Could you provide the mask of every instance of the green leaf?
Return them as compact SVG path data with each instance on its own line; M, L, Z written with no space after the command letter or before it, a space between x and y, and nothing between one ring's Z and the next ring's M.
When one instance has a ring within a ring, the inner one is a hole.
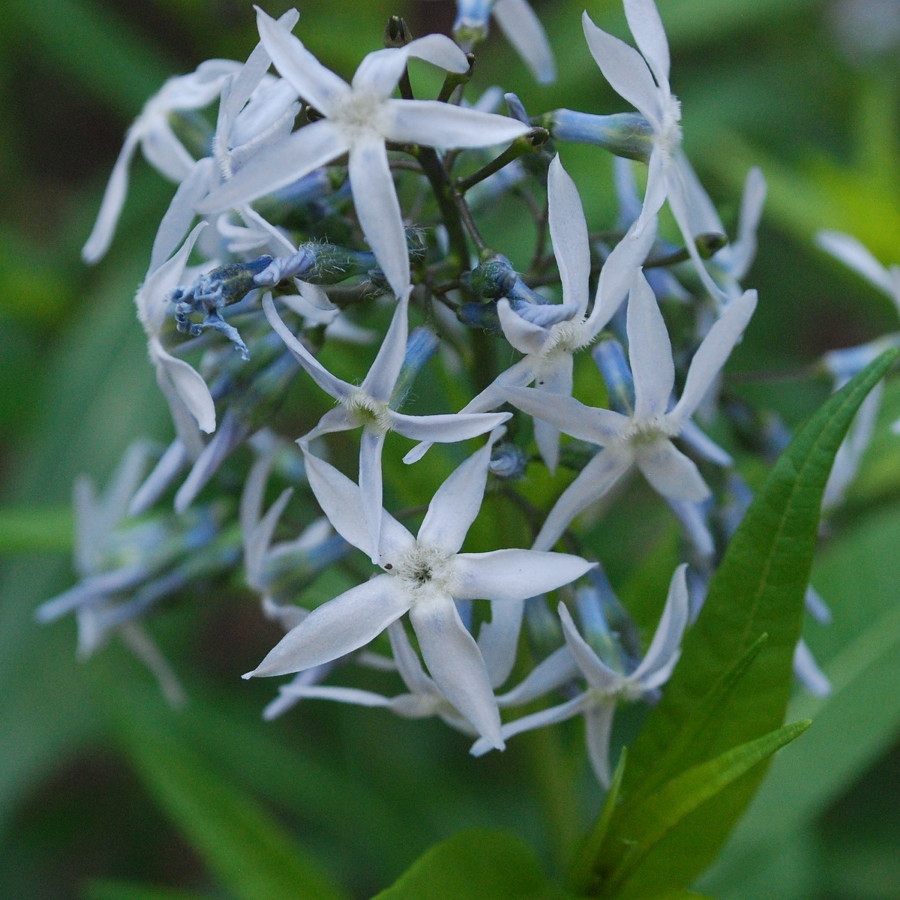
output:
M299 896L309 900L339 900L345 895L307 854L252 798L234 787L185 741L172 717L155 714L153 706L136 695L132 687L128 696L112 697L112 718L123 746L138 773L159 805L183 834L225 888L239 900L295 900Z
M166 887L115 880L104 880L92 880L83 891L84 900L209 900L209 895L195 893Z
M374 900L469 900L476 895L481 900L511 900L528 897L551 897L553 893L534 851L512 832L480 829L473 829L460 832L427 850L392 886L378 894Z
M669 772L684 771L776 729L783 721L793 679L792 664L816 540L822 493L836 452L858 406L895 360L896 351L882 356L824 404L803 428L778 461L735 534L714 577L700 615L684 639L682 657L662 698L631 748L622 793L629 803L657 783L654 772L661 765ZM724 791L697 816L686 819L643 862L644 875L655 890L685 887L711 862L754 793L765 770L761 768ZM716 728L704 729L703 740L685 741L680 736L693 729L692 719L709 715L710 689L735 662L745 656L764 633L769 637L736 686L729 688L730 700L717 714Z
M629 883L639 871L643 861L654 848L689 816L731 784L804 732L811 723L807 720L777 729L762 737L733 748L710 761L693 767L673 778L651 795L624 804L613 819L603 855L595 872L601 896L641 898L654 895L647 888L647 883L660 882L656 889L665 889L666 872L640 873L638 886Z
M24 552L71 552L72 546L73 519L71 509L67 507L18 508L20 507L0 507L0 554L8 554Z

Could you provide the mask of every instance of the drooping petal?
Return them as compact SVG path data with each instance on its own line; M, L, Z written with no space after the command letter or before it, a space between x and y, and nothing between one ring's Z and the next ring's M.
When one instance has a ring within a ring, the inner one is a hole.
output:
M895 289L888 271L860 241L845 233L834 231L820 231L816 236L816 243L823 249L860 274L875 286L891 296Z
M558 610L566 643L572 655L591 687L612 694L626 677L616 671L602 661L594 650L580 634L565 604L559 603Z
M343 406L339 406L326 412L312 430L298 439L298 443L308 445L317 438L327 434L351 430L359 427L359 420Z
M452 598L448 595L413 605L410 611L410 620L416 633L424 660L431 676L443 695L494 748L503 749L499 711L493 693L486 668L476 643L463 624Z
M675 571L671 580L665 606L654 636L644 658L630 677L640 682L648 690L658 687L667 680L679 656L681 640L688 621L689 613L689 596L686 575L687 565L682 563Z
M372 692L359 689L336 686L313 684L290 684L281 688L279 693L283 696L305 699L323 699L375 708L382 707L390 707L392 699Z
M167 352L157 338L151 336L149 344L151 358L174 387L178 397L196 420L199 427L206 433L215 432L216 424L215 405L208 387L200 374L186 362L173 356Z
M382 126L384 137L400 143L418 143L428 146L452 148L479 148L508 143L529 132L530 126L513 118L429 100L388 100L383 112Z
M153 122L153 127L145 130L141 142L141 151L150 164L166 177L177 183L187 177L195 163L194 159L174 133L165 117Z
M370 91L380 97L389 97L396 87L410 57L422 59L449 71L459 74L465 73L469 67L469 62L460 48L447 36L439 34L431 34L412 41L400 48L388 48L370 53L361 61L352 81L352 89Z
M556 78L555 64L551 47L539 19L529 4L523 0L497 0L492 9L493 14L500 28L526 64L538 82L547 84Z
M597 565L574 555L519 549L505 549L486 553L458 554L454 564L455 574L454 595L459 599L488 599L498 601L515 601L529 598L569 583Z
M628 301L627 330L629 344L628 351L634 382L635 401L634 420L645 420L664 414L668 406L674 384L675 374L670 339L654 293L642 272L638 272L633 281Z
M392 575L379 575L367 582L349 590L315 609L271 650L257 668L242 677L283 675L304 670L339 658L367 644L409 609L409 598Z
M745 182L737 229L737 238L732 244L728 255L730 274L738 280L744 277L756 255L757 245L757 232L767 191L767 184L760 168L755 166L748 171Z
M676 448L669 440L659 439L650 444L643 444L636 451L636 464L655 490L667 497L680 500L703 501L710 495L710 491L693 461Z
M267 293L263 298L262 307L268 321L271 326L281 338L293 356L324 391L336 399L344 399L350 396L357 388L337 378L325 369L306 349L295 337L276 311L271 295Z
M282 77L291 83L301 97L322 114L328 115L337 102L349 92L349 85L335 74L320 63L288 29L282 22L273 19L257 7L257 24L262 43Z
M524 354L535 355L540 353L550 337L550 329L544 326L533 323L512 310L508 299L502 297L497 304L497 312L501 327L507 340L515 349Z
M433 496L418 534L418 542L435 546L450 554L457 553L480 509L486 485L488 468L493 444L503 430L500 429L477 451L456 468L437 490Z
M524 611L524 601L500 601L491 603L491 621L483 623L479 630L477 641L488 671L491 684L495 689L506 682L514 667L517 655L519 639Z
M128 169L141 136L134 124L128 131L106 187L98 215L91 233L82 250L82 257L86 263L95 263L105 254L111 242L126 197L128 185Z
M650 122L657 131L661 125L661 107L658 88L644 58L633 47L605 32L594 24L586 12L582 16L583 28L590 52L605 78L617 93L639 110Z
M681 397L669 415L678 422L691 416L702 400L712 382L724 365L748 324L755 310L757 302L757 293L751 289L727 305L720 318L715 322L698 349L691 362Z
M388 403L395 386L405 358L408 335L408 295L399 295L400 297L389 327L378 353L361 385L361 389L379 403Z
M505 392L507 400L522 411L553 424L563 432L576 438L604 446L622 435L629 424L629 418L614 411L586 406L573 398L551 395L544 391L531 388L507 388Z
M616 704L615 698L605 702L591 704L585 711L586 744L591 765L599 782L605 788L609 788L610 782L609 746L612 723Z
M630 30L641 53L647 62L660 86L668 87L670 67L670 58L668 42L658 10L653 0L624 0L624 10Z
M556 542L577 515L604 495L627 472L635 460L629 446L617 444L600 451L585 467L559 498L547 517L533 545L535 550L549 550Z
M555 255L557 262L565 301L578 304L578 317L583 317L587 308L591 260L587 226L580 197L573 181L563 167L557 155L550 164L548 175L549 226Z
M434 683L425 672L418 657L407 635L405 627L401 621L396 621L389 626L388 633L397 670L410 690L416 693L428 693L435 690Z
M197 211L204 214L218 212L244 204L292 183L348 151L349 142L343 130L325 118L302 127L286 138L264 148L230 179L212 191L206 199L197 204Z
M564 644L534 668L519 685L496 699L501 708L525 704L573 680L580 674L580 670L567 644Z
M364 234L391 288L399 299L406 297L410 288L409 254L401 211L388 162L387 153L383 138L377 134L367 132L358 135L350 149L349 160L349 178L357 215Z
M695 425L693 421L687 420L681 424L680 437L694 451L708 460L722 466L730 466L734 463L732 457Z

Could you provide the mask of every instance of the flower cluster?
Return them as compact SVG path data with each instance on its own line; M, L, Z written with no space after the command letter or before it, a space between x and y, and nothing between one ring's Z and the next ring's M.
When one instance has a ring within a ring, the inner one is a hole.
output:
M584 55L633 110L555 111L531 118L513 94L503 115L493 93L468 103L471 60L494 17L540 81L553 79L553 58L534 12L523 0L460 2L453 38L438 33L412 39L403 21L391 21L385 48L366 55L349 82L321 64L293 32L299 16L293 10L277 20L258 10L259 43L245 63L214 61L166 84L130 129L84 255L94 262L109 246L127 188L127 169L138 146L154 168L179 184L158 233L136 304L161 389L170 405L177 437L142 481L145 452L130 456L103 504L79 487L79 586L40 607L43 621L74 610L86 654L117 630L137 648L167 686L174 677L137 622L162 594L177 593L243 562L247 584L262 597L262 611L287 632L248 676L294 676L265 714L279 715L302 698L324 698L387 708L407 717L437 716L475 740L478 755L518 733L581 714L586 719L589 757L599 780L608 785L612 717L618 702L655 701L678 660L681 641L748 494L728 451L706 435L710 428L733 452L738 414L722 398L722 369L751 322L758 296L741 285L752 261L765 184L759 171L750 172L736 239L729 243L724 227L681 147L682 109L671 88L668 42L654 0L623 0L636 49L583 18ZM638 470L674 513L684 549L652 639L644 642L602 573L602 531L593 527ZM568 141L585 142L615 154L617 221L588 224L578 186L563 165ZM516 263L487 244L476 222L486 206L520 203L536 216L532 261ZM358 574L357 549L379 572L309 610L304 592L326 569ZM884 270L846 237L825 234L821 243L898 299L897 271ZM346 664L395 671L405 687L393 698L338 683ZM218 102L205 141L190 146L172 122ZM414 74L422 63L442 71L445 83L436 97L416 96ZM557 693L567 698L520 718L506 711ZM797 669L821 688L823 678L802 646ZM296 382L307 405L274 414ZM871 428L871 411L850 451L855 460ZM266 485L279 482L284 493L265 511ZM434 443L448 448L430 467L422 459ZM867 352L827 361L857 368ZM667 207L676 225L670 238L658 217ZM300 537L276 542L276 530L290 528ZM457 464L443 480L433 474L451 461ZM478 439L469 455L453 445ZM323 394L337 403L320 415Z

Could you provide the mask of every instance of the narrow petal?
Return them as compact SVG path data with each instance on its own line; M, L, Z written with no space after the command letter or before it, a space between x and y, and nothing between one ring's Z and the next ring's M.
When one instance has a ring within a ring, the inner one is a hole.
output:
M610 782L609 746L612 723L616 705L616 701L611 699L607 702L594 704L585 710L586 744L591 765L599 782L605 788L609 788Z
M426 146L453 148L479 148L508 143L530 131L530 126L513 118L429 100L391 100L386 103L382 128L385 138L402 143L417 143Z
M679 656L681 640L688 621L689 613L689 596L686 575L687 565L682 563L675 571L671 580L665 606L654 636L645 657L631 675L633 679L640 681L646 689L652 689L661 685L667 680Z
M328 115L339 99L346 95L350 89L348 84L320 63L284 25L269 16L257 7L257 25L262 43L282 77L291 83L302 98L324 115Z
M530 355L536 355L540 353L550 337L550 328L533 323L513 311L507 298L501 298L497 305L497 311L501 327L508 342L519 352Z
M552 242L558 266L565 301L578 304L578 317L583 317L587 308L591 261L587 226L580 197L573 181L563 167L557 154L551 163L548 173L549 224Z
M430 443L451 443L469 439L485 433L505 422L511 417L511 413L472 413L441 414L426 416L412 416L391 412L392 429L402 435L414 440L426 440Z
M894 287L888 271L860 241L845 233L834 231L820 231L816 236L816 243L824 250L857 272L877 287L889 295L893 293Z
M433 496L418 534L418 542L436 546L451 554L458 552L471 525L477 516L481 506L486 485L488 468L493 445L499 434L495 433L482 447L457 467L438 489Z
M579 632L565 604L559 603L558 610L566 643L578 666L592 688L611 693L625 680L625 676L617 672L601 660L595 651L585 640Z
M82 257L86 263L95 263L105 254L111 242L126 197L128 186L128 170L140 137L139 130L133 125L127 133L106 187L97 218L91 233L82 250Z
M311 453L306 446L300 445L304 452L306 474L311 487L321 508L337 532L347 541L371 557L375 549L365 518L359 515L362 508L362 497L358 486L332 466ZM409 534L409 543L413 543L413 537Z
M174 387L177 394L203 431L209 433L215 431L216 425L215 405L208 387L200 374L186 362L173 356L165 351L158 339L150 338L150 355Z
M367 644L409 609L409 602L406 593L400 589L396 579L389 575L380 575L367 582L349 590L314 610L273 648L257 668L242 677L283 675L300 671L337 659Z
M344 406L338 406L325 413L314 428L297 441L308 446L314 440L322 435L352 430L360 426L356 417L350 414Z
M660 109L659 90L643 57L632 47L597 27L585 12L582 19L583 28L590 52L605 78L617 93L639 110L656 129L660 127Z
M534 388L508 388L505 392L507 400L522 411L553 424L563 432L576 438L604 446L621 435L628 426L630 420L619 413L610 410L588 407L573 398L554 395Z
M533 545L535 550L549 550L556 542L577 515L604 495L632 466L634 459L627 447L614 446L603 449L588 463L579 475L562 494L548 515Z
M151 256L150 271L154 270L170 257L180 244L197 214L195 209L196 203L210 191L215 175L215 161L211 158L205 158L198 161L188 176L179 186L161 222L154 241Z
M546 658L533 669L519 685L497 698L501 708L524 704L556 689L579 676L580 670L567 644L563 645Z
M670 340L658 303L650 286L642 272L637 272L629 296L627 317L628 351L634 382L635 399L634 420L645 420L664 414L668 406L674 385L675 373Z
M389 97L396 87L410 57L422 59L449 71L459 74L465 73L469 68L469 62L460 48L446 35L432 34L412 41L401 48L390 48L369 53L361 62L353 78L352 87L356 90L370 91L381 97Z
M489 674L490 681L494 689L505 683L512 671L516 661L520 634L524 611L524 601L502 601L491 604L491 621L482 623L478 635L477 642Z
M395 386L405 358L408 335L408 295L400 295L391 323L376 357L361 385L361 389L367 393L379 403L388 403Z
M181 182L190 172L196 162L175 134L165 118L153 121L153 127L144 132L141 142L141 150L148 162L162 174L173 182Z
M272 327L281 338L293 356L323 390L331 396L337 399L344 399L350 396L357 388L335 377L319 363L293 334L281 318L275 308L271 295L267 293L263 299L262 306L267 319Z
M738 223L737 238L732 244L729 252L730 274L736 279L743 278L755 257L757 248L757 232L767 191L767 185L761 170L757 167L753 167L747 172Z
M697 501L702 501L710 496L710 491L695 464L668 440L660 439L651 444L641 446L636 455L636 464L653 487L662 495L675 499Z
M223 211L251 201L292 183L343 154L349 149L348 140L340 128L327 120L323 119L302 127L283 140L265 147L227 181L212 191L206 199L196 205L199 212L205 214Z
M413 648L402 622L397 620L389 626L388 631L395 663L398 671L409 689L415 693L428 693L435 690L434 684L425 672L417 654Z
M597 564L569 554L517 549L506 549L485 553L459 554L455 561L456 578L453 591L457 599L487 599L499 601L514 601L527 599L569 583L584 574Z
M371 537L371 561L377 565L380 557L383 490L382 463L382 452L386 434L369 428L364 428L361 436L359 464L359 490L361 495L363 516Z
M734 347L740 339L755 310L757 302L757 291L747 291L739 298L728 304L721 316L713 325L692 359L682 395L670 414L675 421L681 421L691 416L698 407L712 382L724 366Z
M650 67L658 83L667 87L670 73L670 57L667 39L659 13L653 0L625 0L624 7L626 18L638 48Z
M693 451L708 460L722 466L730 466L734 463L732 457L697 427L691 419L681 423L680 437Z
M431 676L442 693L447 699L494 748L504 749L499 713L485 665L475 641L463 625L453 600L447 596L414 605L410 610L410 620L416 633L424 660Z
M556 78L555 64L552 51L546 34L535 12L525 0L497 0L492 10L495 19L501 29L528 67L538 82L547 84Z
M409 256L401 210L394 186L383 138L375 133L366 133L355 140L349 154L349 178L357 215L364 234L391 288L399 299L406 297L410 287Z
M392 703L391 699L373 692L352 688L324 685L290 684L281 688L279 692L282 696L293 697L303 699L323 699L369 707L388 707Z
M551 395L566 398L571 396L573 385L573 359L571 353L557 353L541 366L536 378L536 389ZM555 474L559 459L559 444L560 432L556 426L542 419L534 419L534 438L542 458L551 474Z

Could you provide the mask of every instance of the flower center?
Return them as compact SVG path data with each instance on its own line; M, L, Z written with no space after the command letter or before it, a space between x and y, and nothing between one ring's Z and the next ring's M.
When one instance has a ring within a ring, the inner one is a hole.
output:
M681 111L680 101L675 97L670 95L665 100L663 104L662 120L660 130L654 142L667 159L681 146L682 134L680 125Z
M420 599L425 595L435 592L449 593L454 571L450 563L452 556L435 547L416 543L397 563L393 569L393 574L402 579L407 590Z
M677 431L672 426L665 415L658 415L643 419L633 419L622 434L622 439L634 445L645 445L653 443L662 438L668 439L676 435Z
M369 90L353 90L338 101L337 106L328 117L334 122L344 127L354 134L367 131L378 131L377 125L384 98Z
M578 351L589 344L592 340L589 330L585 328L585 319L559 322L552 326L549 336L543 348L543 355L546 356L553 352L560 352L573 353Z
M357 390L342 402L348 413L358 425L374 430L380 434L388 432L391 428L392 421L388 404L377 401L363 390Z

